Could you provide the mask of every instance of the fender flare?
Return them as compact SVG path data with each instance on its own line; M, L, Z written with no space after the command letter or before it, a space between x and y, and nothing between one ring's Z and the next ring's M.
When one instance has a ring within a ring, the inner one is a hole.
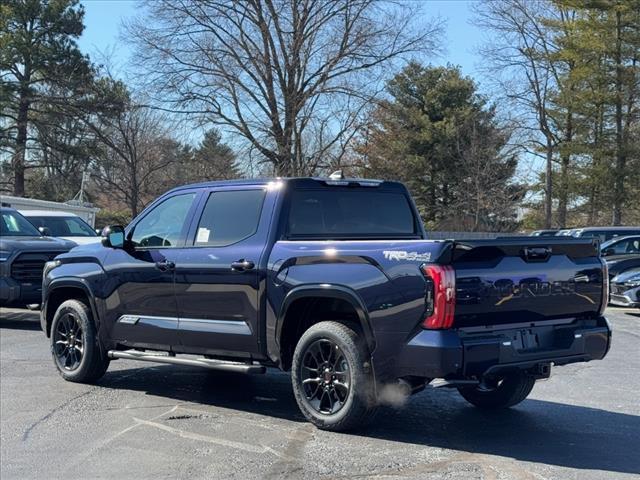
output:
M359 296L353 289L341 285L329 284L309 284L296 287L287 293L282 304L277 320L276 329L276 336L278 343L278 348L281 349L281 336L287 312L290 306L293 302L302 298L333 298L346 301L351 304L357 314L370 354L373 354L376 344L367 309Z
M45 299L45 304L42 312L43 326L46 329L45 332L49 336L47 321L49 315L48 308L49 298L54 291L61 288L74 288L83 291L88 300L97 329L99 330L100 321L98 316L93 293L91 288L85 279L74 277L59 277L52 280L47 287L47 296Z

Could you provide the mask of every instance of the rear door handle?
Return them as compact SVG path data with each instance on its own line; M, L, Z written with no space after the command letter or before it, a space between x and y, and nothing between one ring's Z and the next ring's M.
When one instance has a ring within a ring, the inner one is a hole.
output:
M232 270L239 271L244 271L253 269L255 266L254 262L248 260L242 259L232 262L231 267Z
M170 271L175 270L175 264L173 261L165 260L164 261L156 262L156 266L159 270L164 271Z

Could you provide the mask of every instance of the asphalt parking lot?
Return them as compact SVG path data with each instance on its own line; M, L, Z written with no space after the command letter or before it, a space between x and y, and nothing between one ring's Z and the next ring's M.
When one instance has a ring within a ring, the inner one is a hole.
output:
M597 479L640 478L640 311L608 310L614 329L614 346L605 361L573 365L555 369L551 379L537 384L528 400L504 413L485 414L467 405L455 391L430 388L411 398L403 408L384 408L371 427L356 434L336 434L319 431L304 421L295 404L287 375L275 372L259 376L217 373L191 368L116 360L100 383L93 386L65 383L55 372L47 343L34 312L4 309L0 314L0 476L2 480L41 478L53 479L204 478L321 478L544 479Z

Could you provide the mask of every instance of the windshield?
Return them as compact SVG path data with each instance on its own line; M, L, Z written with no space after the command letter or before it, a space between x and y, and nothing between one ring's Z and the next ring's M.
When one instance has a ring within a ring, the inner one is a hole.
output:
M96 237L97 235L93 229L79 217L71 216L67 217L55 216L28 216L28 220L37 227L46 227L49 231L49 235L56 237Z
M12 211L0 211L1 218L0 225L0 236L41 236L39 231L21 215L19 213Z
M373 191L364 188L352 190L296 190L292 195L288 226L288 234L293 237L356 238L378 237L383 238L414 238L419 237L413 212L407 197L400 193Z
M640 254L640 237L628 237L626 238L617 238L604 242L601 246L601 251L609 255Z

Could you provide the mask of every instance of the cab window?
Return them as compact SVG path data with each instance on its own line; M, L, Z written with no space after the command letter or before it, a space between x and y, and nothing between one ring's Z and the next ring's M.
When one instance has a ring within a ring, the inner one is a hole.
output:
M135 247L146 248L171 248L179 246L182 237L182 233L186 222L188 213L196 196L195 192L171 197L165 200L156 206L136 224L130 238L131 242Z
M211 193L208 199L199 222L193 245L198 246L211 246L215 247L231 245L252 236L257 230L265 195L265 191L261 189L251 190L223 191Z
M381 192L364 188L348 190L295 190L292 195L288 226L289 237L352 238L388 237L401 238L417 238L418 233L413 212L408 199L404 194L387 192Z

